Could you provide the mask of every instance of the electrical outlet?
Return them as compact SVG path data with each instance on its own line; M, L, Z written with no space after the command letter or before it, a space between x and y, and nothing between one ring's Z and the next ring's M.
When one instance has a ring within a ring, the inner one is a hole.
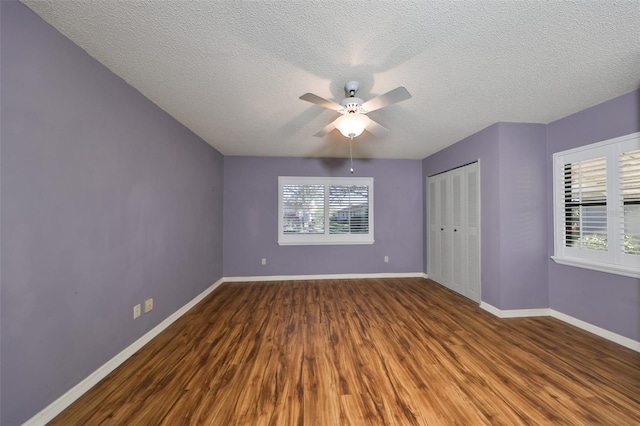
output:
M261 263L262 265L266 265L266 258L262 258Z
M389 256L384 256L384 262L387 263L389 262Z
M144 312L146 313L150 312L153 308L153 298L148 298L150 299L145 300L144 307Z
M136 319L141 316L141 306L142 305L138 304L133 307L133 318Z

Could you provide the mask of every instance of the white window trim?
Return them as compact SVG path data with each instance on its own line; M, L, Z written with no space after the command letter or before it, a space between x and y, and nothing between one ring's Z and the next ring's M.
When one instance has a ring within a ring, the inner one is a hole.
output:
M278 176L278 245L365 245L374 243L374 181L373 177L314 177ZM284 213L282 196L283 192L282 190L283 186L288 184L301 185L325 185L325 234L285 234L283 231L283 221ZM330 185L365 185L369 187L369 213L368 234L329 234L329 220L328 197Z
M551 256L551 257L554 261L559 264L576 267L602 272L635 278L640 278L640 272L635 268L620 265L616 265L598 262L578 258Z
M640 132L635 133L553 154L554 255L550 256L556 263L576 267L635 278L640 278L640 256L631 256L623 253L620 249L620 217L622 213L615 200L621 200L620 189L618 185L618 155L623 152L640 149ZM586 255L579 250L564 246L563 239L565 226L564 219L564 201L563 180L564 165L569 162L598 157L604 155L607 159L607 208L609 220L607 224L608 242L608 250L604 252L592 252ZM575 256L582 253L582 257Z

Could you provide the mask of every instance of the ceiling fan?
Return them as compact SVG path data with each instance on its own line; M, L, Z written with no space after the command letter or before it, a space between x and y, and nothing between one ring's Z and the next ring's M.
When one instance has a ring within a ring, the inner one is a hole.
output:
M299 97L304 100L341 113L342 115L314 135L318 137L322 137L337 128L345 137L352 139L358 136L365 130L377 137L381 137L387 134L389 130L383 126L369 118L366 114L398 102L411 98L411 95L404 86L400 86L386 93L365 102L361 99L354 96L359 88L359 83L355 81L351 81L345 84L345 91L349 96L341 101L339 104L311 93L307 93Z

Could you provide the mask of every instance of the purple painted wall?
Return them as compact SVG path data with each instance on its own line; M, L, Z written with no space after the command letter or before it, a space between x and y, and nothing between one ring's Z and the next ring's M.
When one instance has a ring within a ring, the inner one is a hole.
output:
M502 309L522 309L545 308L549 306L546 247L547 243L546 231L548 227L547 220L546 175L547 171L546 150L546 126L542 124L499 123L499 155L498 164L500 176L500 203L499 207L500 241L500 263L501 285L500 305L493 305ZM481 206L483 213L486 206L483 202Z
M278 176L350 176L348 160L338 159L321 159L246 157L224 157L224 277L248 276L301 275L363 273L421 272L423 268L423 230L422 223L423 201L421 192L421 160L354 160L355 177L374 177L374 209L375 243L371 245L325 246L279 246L277 242L277 220ZM267 265L261 265L261 258L267 258ZM384 255L389 256L389 263L384 263Z
M640 280L626 277L557 264L549 259L549 276L550 308L640 342ZM640 131L640 89L582 111L549 124L547 130L549 162L554 153ZM549 167L547 178L547 219L550 225L547 233L548 243L548 256L553 255L552 176L552 167Z
M193 298L222 276L222 225L223 157L218 153L18 2L0 2L1 10L1 224L1 409L1 424L16 425L26 421ZM133 321L132 307L153 296L154 310Z

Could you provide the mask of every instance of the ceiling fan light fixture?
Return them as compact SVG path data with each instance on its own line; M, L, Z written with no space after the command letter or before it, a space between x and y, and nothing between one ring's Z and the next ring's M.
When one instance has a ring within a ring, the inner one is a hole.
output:
M355 96L359 86L358 82L354 81L350 81L345 86L345 91L350 95L339 103L333 102L311 93L305 93L299 99L315 104L342 114L341 116L318 132L313 136L320 137L325 136L337 128L340 133L351 140L355 137L359 136L365 129L374 136L379 137L384 136L390 131L383 126L373 120L369 119L366 115L368 113L402 101L411 98L411 95L404 86L400 86L390 91L376 97L365 102L361 99Z
M369 124L371 120L365 115L357 113L352 113L350 114L345 114L338 118L335 122L335 127L339 130L342 135L349 138L356 137L362 134L362 133Z

